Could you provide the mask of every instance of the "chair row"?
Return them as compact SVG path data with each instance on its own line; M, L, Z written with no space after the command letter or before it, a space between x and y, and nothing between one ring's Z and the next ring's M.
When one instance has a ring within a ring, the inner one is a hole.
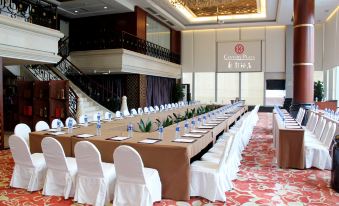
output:
M332 144L337 127L335 122L330 121L326 121L326 118L320 117L316 114L312 112L305 127L304 141L305 159L305 167L308 168L315 167L319 169L332 169L332 159L329 151Z
M62 196L66 199L74 196L74 201L80 203L101 206L106 204L113 200L113 205L133 205L148 206L161 199L161 184L159 175L157 170L150 168L145 168L142 160L138 152L130 146L123 145L118 147L113 154L114 163L105 163L101 161L101 156L95 145L87 141L81 141L76 144L74 150L75 158L65 156L62 146L57 140L51 137L47 137L42 140L42 147L43 153L37 153L31 154L25 140L18 136L12 135L9 139L9 143L15 164L10 184L11 187L20 188L32 191L42 190L43 195L52 196Z
M191 165L191 170L190 193L191 196L200 196L212 201L226 201L225 191L231 190L233 186L232 180L236 179L240 164L242 151L248 143L255 125L258 120L257 113L260 106L256 106L249 114L244 115L232 129L232 131L223 134L208 152L202 156L201 160L195 161Z

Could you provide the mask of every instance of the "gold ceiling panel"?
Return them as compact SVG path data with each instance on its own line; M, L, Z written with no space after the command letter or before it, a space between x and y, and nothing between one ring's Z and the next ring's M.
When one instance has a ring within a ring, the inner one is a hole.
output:
M191 12L195 14L197 18L198 17L221 16L233 15L246 14L251 14L260 13L260 7L261 6L257 5L257 0L177 0L177 2L179 2L184 6L191 10Z

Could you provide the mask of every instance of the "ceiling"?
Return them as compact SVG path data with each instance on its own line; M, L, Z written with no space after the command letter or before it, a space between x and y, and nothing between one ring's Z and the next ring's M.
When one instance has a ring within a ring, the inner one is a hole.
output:
M294 23L291 21L293 14L293 0L209 0L217 3L211 4L203 4L207 0L183 0L192 4L186 6L192 13L189 15L203 19L211 15L216 17L202 21L195 20L182 13L178 7L171 4L171 0L62 0L59 7L59 13L69 18L78 18L83 17L117 13L132 12L135 6L139 6L156 18L173 28L179 30L199 29L218 28L241 26L254 26L277 25L288 25ZM315 19L316 23L320 23L324 21L339 4L339 0L315 0ZM253 16L239 15L239 13L251 13L256 14L263 9L265 14L257 16ZM238 11L235 16L241 17L236 19L234 16L229 16L229 13L234 13ZM258 6L264 4L264 8ZM223 19L221 15L225 15ZM224 8L220 7L224 5Z

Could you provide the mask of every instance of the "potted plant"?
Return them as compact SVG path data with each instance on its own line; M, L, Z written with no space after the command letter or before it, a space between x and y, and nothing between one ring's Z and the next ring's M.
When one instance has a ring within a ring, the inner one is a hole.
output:
M324 85L322 81L317 81L315 82L314 83L314 100L320 102L324 99Z
M173 91L172 98L173 102L178 102L182 100L184 96L183 87L181 84L177 84L173 87Z

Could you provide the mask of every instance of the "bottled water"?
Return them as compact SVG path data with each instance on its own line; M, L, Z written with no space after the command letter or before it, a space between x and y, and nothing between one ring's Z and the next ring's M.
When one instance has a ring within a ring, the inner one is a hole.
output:
M180 127L178 123L177 122L175 133L175 139L181 138L180 137Z
M207 120L206 115L204 115L203 118L203 123L202 121L203 125L205 125Z
M194 129L195 127L195 118L192 118L191 123L191 128Z
M128 137L131 138L133 137L133 127L132 123L129 123L127 128L128 132Z
M202 118L198 117L197 126L200 127L201 125L201 119Z
M158 133L159 131L159 139L163 139L164 127L163 128L162 124L160 124L159 129Z
M73 131L73 120L71 119L69 119L68 124L68 132L70 135Z
M189 125L187 120L185 120L184 129L184 133L187 134L189 133Z
M61 130L61 120L59 118L57 121L57 131L60 132Z
M85 113L84 118L84 126L87 127L88 125L88 117Z
M101 136L101 123L99 119L98 119L96 127L96 134L97 136Z
M108 116L109 121L113 120L112 119L112 112L111 114L109 111Z
M100 121L101 115L99 111L97 114L97 121Z

